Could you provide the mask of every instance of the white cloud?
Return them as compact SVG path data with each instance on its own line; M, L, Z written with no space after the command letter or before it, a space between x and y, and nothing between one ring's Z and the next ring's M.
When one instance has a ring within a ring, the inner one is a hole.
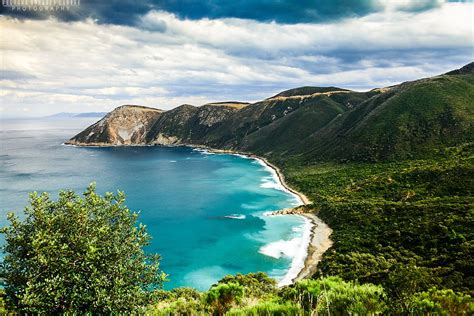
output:
M472 60L473 22L474 3L449 3L432 10L419 13L401 12L388 6L384 11L360 18L348 19L338 23L286 25L234 19L200 20L183 20L165 12L153 11L142 18L140 27L101 25L92 20L70 23L53 20L38 21L30 20L21 21L5 17L0 18L1 27L0 36L1 62L0 101L3 109L2 115L13 115L21 113L23 108L28 108L31 114L48 114L56 112L104 111L125 103L141 104L168 109L183 103L202 104L207 102L232 99L246 101L252 101L272 95L283 89L304 85L332 85L360 89L368 89L444 72Z

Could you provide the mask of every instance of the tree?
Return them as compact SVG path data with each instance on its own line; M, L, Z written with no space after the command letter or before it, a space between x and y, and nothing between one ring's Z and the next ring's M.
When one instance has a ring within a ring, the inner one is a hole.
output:
M159 268L159 255L146 255L142 247L148 245L151 238L144 225L137 223L138 214L131 211L124 205L125 197L121 191L116 194L107 193L102 197L95 193L95 184L91 184L82 197L71 191L61 191L57 201L52 201L47 193L39 195L35 192L30 195L30 206L25 209L25 218L21 220L11 213L7 216L11 224L0 231L5 234L6 244L3 248L6 257L0 267L0 277L4 279L6 296L15 309L27 313L60 313L71 312L84 313L91 312L98 313L125 312L138 310L147 304L151 290L162 286L166 276Z

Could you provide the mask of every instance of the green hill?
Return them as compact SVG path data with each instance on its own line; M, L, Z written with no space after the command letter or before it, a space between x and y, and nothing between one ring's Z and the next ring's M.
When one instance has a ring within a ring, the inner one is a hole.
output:
M118 130L123 128L123 123L116 124L110 119L119 116L116 111L127 111L127 106L119 108L103 119L102 126L107 124L106 132L91 128L71 139L71 143L84 145L100 143L104 145L143 145L147 144L164 145L203 145L215 148L256 153L275 160L297 159L302 162L321 161L381 161L431 156L438 147L453 146L474 140L474 76L472 63L447 74L404 83L386 88L376 89L366 92L358 92L332 87L305 87L288 90L262 101L251 104L232 102L213 103L198 107L190 105L184 105L168 111L155 111L151 117L149 108L134 107L134 118L124 135L135 134L131 139L120 139ZM137 134L133 123L139 124L142 135ZM140 108L146 118L140 118Z
M344 159L358 161L371 161L418 157L431 154L433 150L439 147L456 145L474 140L474 74L464 74L462 75L446 75L405 83L392 87L362 103L357 107L334 120L331 125L308 137L299 148L304 160L339 160Z

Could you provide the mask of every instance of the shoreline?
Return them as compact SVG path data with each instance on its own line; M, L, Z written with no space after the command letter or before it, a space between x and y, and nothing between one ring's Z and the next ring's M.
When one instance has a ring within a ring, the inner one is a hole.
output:
M312 224L310 242L307 249L307 254L304 263L303 267L298 274L292 281L292 283L312 276L317 271L317 267L322 258L323 254L334 244L330 238L331 233L332 235L332 229L318 217L316 215L308 213L304 213L300 215L310 220Z
M305 219L309 224L309 239L305 246L306 248L306 253L303 261L303 265L295 275L293 275L288 283L287 277L294 265L293 259L286 276L279 281L278 286L280 287L293 284L297 281L310 277L317 271L317 265L322 259L323 254L333 245L330 235L332 234L332 229L318 217L315 214L302 212L294 212L286 210L278 210L270 213L268 216L275 216L288 215L299 216ZM217 154L228 154L241 156L259 161L275 172L280 183L288 192L294 195L301 201L301 205L295 206L291 210L300 206L308 205L312 203L306 195L291 188L285 181L284 175L279 168L271 163L265 158L249 153L215 149L203 146L191 146L187 147L202 149ZM307 232L303 232L303 239Z
M333 243L330 236L333 230L318 217L311 213L297 212L293 212L286 210L278 210L272 212L269 216L291 215L303 217L305 221L305 227L309 223L309 237L307 243L305 240L305 254L302 266L296 274L292 269L296 264L299 266L298 262L293 258L287 273L279 282L278 286L283 286L295 283L297 281L309 277L317 271L317 265L322 259L322 255L331 247ZM284 175L279 168L271 163L265 158L256 155L252 153L241 152L229 150L217 149L201 145L185 144L175 145L177 146L170 145L163 147L188 147L205 151L217 154L227 154L240 156L249 159L254 159L274 172L281 186L289 193L297 197L301 204L292 208L307 205L312 203L306 195L293 189L286 183ZM122 145L100 144L72 144L64 141L63 145L77 147L152 147L157 145ZM289 282L287 275L291 272L291 278ZM302 238L308 233L304 230Z

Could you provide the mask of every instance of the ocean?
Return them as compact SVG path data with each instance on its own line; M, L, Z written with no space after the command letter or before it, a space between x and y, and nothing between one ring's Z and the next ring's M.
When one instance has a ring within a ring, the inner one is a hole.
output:
M262 271L267 273L281 283L287 283L296 275L304 260L307 242L308 221L298 216L266 216L265 212L296 206L301 203L299 198L282 187L273 171L260 161L236 155L211 153L186 147L132 147L82 148L62 145L65 141L92 123L93 119L45 120L36 119L22 120L0 120L0 226L7 225L6 215L10 210L20 215L28 202L28 192L48 192L55 198L59 190L68 188L82 193L90 182L96 182L98 193L124 191L126 195L126 204L132 211L141 211L138 220L146 225L153 238L146 251L161 254L161 269L169 275L166 289L184 286L205 290L225 275Z

